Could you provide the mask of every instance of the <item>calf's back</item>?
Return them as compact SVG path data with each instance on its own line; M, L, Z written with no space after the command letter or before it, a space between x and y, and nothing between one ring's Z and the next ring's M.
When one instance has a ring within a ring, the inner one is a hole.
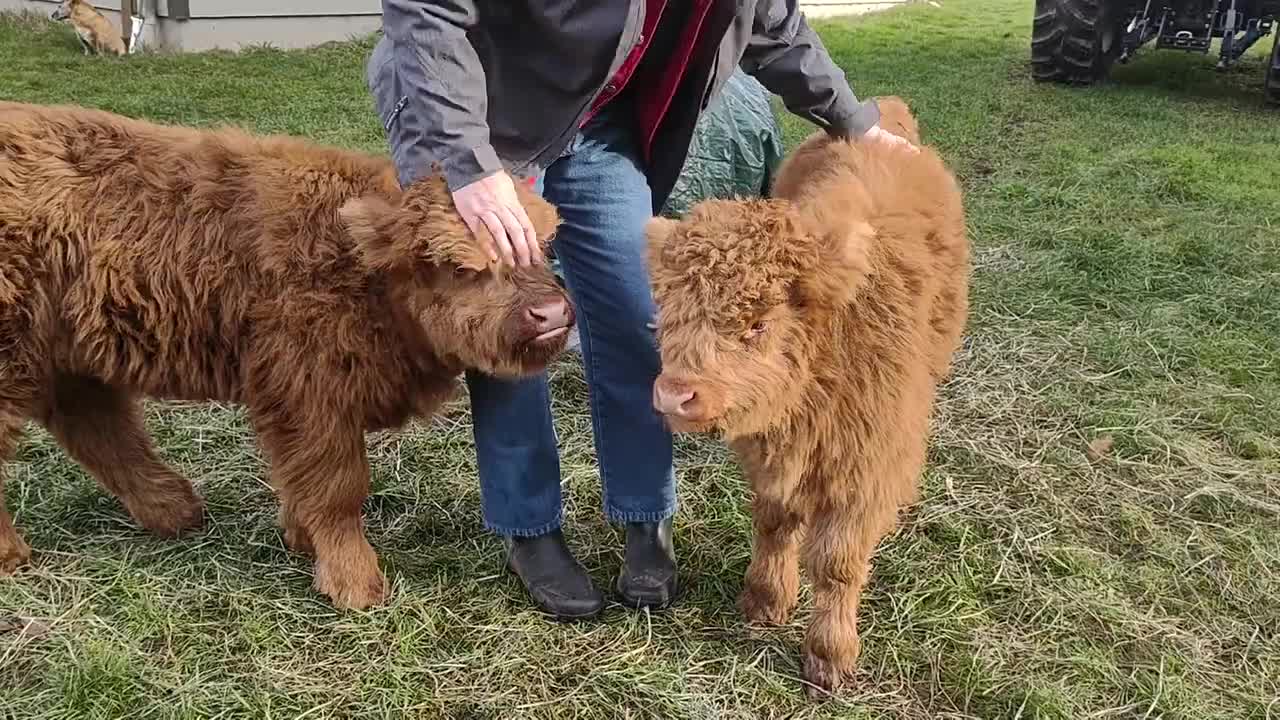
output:
M0 220L12 265L22 258L41 278L31 293L43 295L36 330L62 370L87 374L152 395L188 399L241 400L251 354L271 354L270 335L293 323L317 339L315 350L372 357L397 351L391 324L396 315L379 278L365 270L337 212L349 198L374 193L393 199L399 192L390 163L382 158L314 145L294 138L254 136L235 129L203 130L157 125L91 109L0 103ZM317 357L273 358L273 362L297 362L303 369ZM381 369L403 375L409 366Z

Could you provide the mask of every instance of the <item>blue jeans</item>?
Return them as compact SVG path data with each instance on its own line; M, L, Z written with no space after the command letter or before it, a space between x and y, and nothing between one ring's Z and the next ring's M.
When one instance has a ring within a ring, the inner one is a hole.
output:
M612 123L608 111L583 128L566 151L539 176L537 187L557 207L564 221L553 243L577 317L606 517L613 522L659 521L673 515L676 507L672 437L651 407L652 385L661 367L651 323L655 310L646 272L644 226L652 215L651 193L641 167L630 122ZM512 382L470 371L466 378L469 389L486 528L503 535L534 536L559 528L562 519L560 466L546 375Z

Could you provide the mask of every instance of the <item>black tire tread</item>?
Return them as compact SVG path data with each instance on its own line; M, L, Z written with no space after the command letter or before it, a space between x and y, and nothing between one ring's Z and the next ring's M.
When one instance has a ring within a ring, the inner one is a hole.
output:
M1101 46L1104 30L1110 30L1108 24L1113 22L1107 9L1108 0L1035 0L1035 13L1033 22L1031 48L1031 63L1032 75L1036 80L1073 84L1092 84L1105 77L1116 54L1116 46L1105 52Z

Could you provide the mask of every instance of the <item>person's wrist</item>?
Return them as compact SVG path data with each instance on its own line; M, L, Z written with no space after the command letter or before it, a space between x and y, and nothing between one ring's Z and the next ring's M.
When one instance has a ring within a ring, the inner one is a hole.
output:
M450 191L455 192L492 176L505 172L505 168L490 145L484 145L454 152L441 159L439 165Z
M457 176L451 176L448 183L450 192L456 194L465 190L473 189L502 173L503 169L496 169L467 175ZM455 187L455 182L459 183Z

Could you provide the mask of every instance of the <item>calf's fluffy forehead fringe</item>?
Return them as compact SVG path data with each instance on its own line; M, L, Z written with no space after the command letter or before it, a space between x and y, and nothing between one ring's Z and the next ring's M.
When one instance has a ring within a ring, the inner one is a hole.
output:
M702 285L713 279L727 282L719 293L731 292L738 286L750 286L776 277L791 278L815 263L818 249L814 238L802 230L796 213L789 201L753 199L749 200L708 200L694 207L685 219L678 221L656 218L647 227L651 263L655 273L672 276L667 279L685 278L689 285Z
M648 250L652 287L662 315L681 326L704 318L725 333L743 328L775 308L789 306L810 317L842 307L860 292L871 272L871 247L878 232L870 221L858 182L852 183L825 200L809 198L798 204L787 199L708 200L699 204L681 221L654 219L647 227Z
M441 177L434 177L416 182L405 191L396 204L373 195L350 199L338 210L344 225L360 245L370 266L389 270L405 264L418 262L436 265L455 266L472 270L502 272L502 264L491 261L484 248L493 244L493 239L486 227L481 224L474 234L458 214L446 185ZM561 221L558 213L550 203L526 188L517 186L517 192L534 228L540 252L545 253Z

